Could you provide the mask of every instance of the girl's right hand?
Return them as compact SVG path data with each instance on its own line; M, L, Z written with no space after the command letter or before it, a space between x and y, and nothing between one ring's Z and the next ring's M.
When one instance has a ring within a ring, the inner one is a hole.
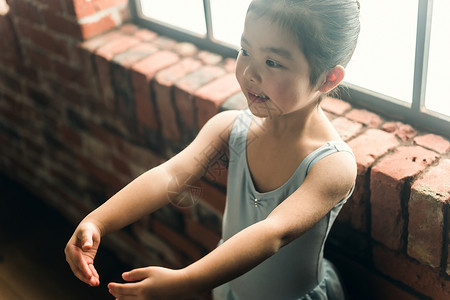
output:
M95 224L88 222L82 222L76 229L74 233L68 242L65 248L66 261L69 263L71 269L76 277L82 281L92 286L98 286L100 283L98 274L94 266L94 259L100 243L101 233L99 228Z

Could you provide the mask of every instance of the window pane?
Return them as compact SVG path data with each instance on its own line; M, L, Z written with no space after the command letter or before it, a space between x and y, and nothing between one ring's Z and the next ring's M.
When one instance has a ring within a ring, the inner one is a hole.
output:
M415 50L418 8L418 0L359 0L361 4L361 31L356 51L347 69L347 76L345 81L408 103L412 103L415 56Z
M428 109L450 116L450 100L448 94L443 92L448 86L448 81L450 66L450 59L448 58L450 51L450 37L449 33L450 27L450 19L447 14L450 10L450 1L446 0L434 0L433 11L430 47L430 53L428 69L428 76L426 92L425 105Z
M140 2L143 15L150 18L163 22L171 26L175 26L183 30L187 30L197 34L205 36L206 34L206 29L203 2L202 0L166 0L162 1L154 0L145 0Z
M211 0L211 8L213 24L213 33L215 39L229 44L236 47L239 47L246 13L251 0Z

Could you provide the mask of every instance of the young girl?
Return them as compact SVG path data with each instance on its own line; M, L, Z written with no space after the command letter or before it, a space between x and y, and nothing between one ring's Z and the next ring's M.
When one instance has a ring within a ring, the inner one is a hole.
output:
M99 284L99 276L92 264L102 236L125 226L171 202L172 192L168 197L168 187L172 178L185 174L185 186L193 183L208 171L201 166L215 165L213 161L201 154L206 147L226 154L229 160L229 171L227 201L223 224L223 237L219 246L205 257L182 269L176 270L159 267L139 268L123 274L124 283L109 283L110 293L120 300L131 299L181 299L205 290L213 289L214 299L238 299L245 300L343 299L344 295L336 273L330 263L323 258L324 243L333 221L352 191L356 174L355 161L350 149L340 138L319 106L320 100L343 80L345 67L353 53L359 32L359 3L355 0L254 0L249 6L236 68L236 76L247 99L249 109L242 111L229 111L216 115L202 129L196 138L187 148L165 163L143 174L86 217L78 226L66 247L66 258L76 276L93 287Z

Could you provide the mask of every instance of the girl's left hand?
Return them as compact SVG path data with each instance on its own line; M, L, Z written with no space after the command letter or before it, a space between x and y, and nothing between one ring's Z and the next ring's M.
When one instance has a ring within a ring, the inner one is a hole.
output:
M147 267L133 270L122 274L123 279L130 283L111 283L108 285L109 291L117 300L136 300L177 299L183 299L190 295L188 281L183 269L179 270L175 270L159 267Z

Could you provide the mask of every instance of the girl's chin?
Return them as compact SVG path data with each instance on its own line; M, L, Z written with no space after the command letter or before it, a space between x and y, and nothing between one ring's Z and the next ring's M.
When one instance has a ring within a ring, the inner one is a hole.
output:
M276 118L282 115L282 112L271 104L269 101L264 101L266 102L259 103L248 101L248 107L254 116L261 118L270 118L268 119Z

